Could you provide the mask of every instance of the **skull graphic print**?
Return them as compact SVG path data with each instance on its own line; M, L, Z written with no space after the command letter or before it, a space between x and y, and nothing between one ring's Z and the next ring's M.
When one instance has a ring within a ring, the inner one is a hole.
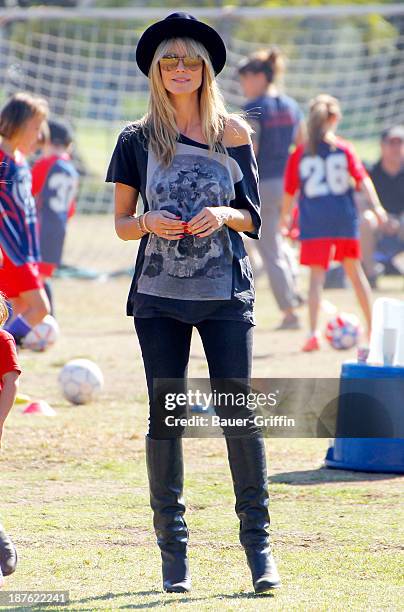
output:
M228 227L225 224L207 237L200 238L192 235L176 240L168 240L154 234L149 234L142 271L138 283L138 292L164 297L194 300L205 300L230 299L232 290L232 273L233 251ZM165 210L180 216L182 221L189 221L205 207L229 206L234 197L234 182L239 166L230 158L222 153L213 152L179 143L172 163L168 169L157 161L150 149L148 159L146 192L150 210Z

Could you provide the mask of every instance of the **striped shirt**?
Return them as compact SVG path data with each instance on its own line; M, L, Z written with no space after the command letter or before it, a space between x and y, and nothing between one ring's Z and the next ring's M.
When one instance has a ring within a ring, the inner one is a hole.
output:
M23 156L17 152L15 159L0 149L0 247L14 264L18 266L27 263L34 263L40 261L40 255L36 208L34 199L31 192L32 182L31 173L28 164Z

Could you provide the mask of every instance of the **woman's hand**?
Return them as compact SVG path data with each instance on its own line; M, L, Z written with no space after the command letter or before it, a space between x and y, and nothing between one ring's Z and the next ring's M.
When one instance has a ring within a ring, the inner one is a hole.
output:
M180 238L184 237L184 229L186 226L186 222L181 221L181 217L165 210L149 212L145 218L145 222L147 226L152 232L161 237L168 240L177 240Z
M223 206L218 206L216 207L205 207L184 226L184 232L202 238L210 235L225 224L229 217L230 213L229 207Z

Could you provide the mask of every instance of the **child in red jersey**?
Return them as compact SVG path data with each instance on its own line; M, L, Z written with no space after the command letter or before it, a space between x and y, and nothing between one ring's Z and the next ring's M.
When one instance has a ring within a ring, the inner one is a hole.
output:
M5 421L13 405L17 393L18 379L21 372L17 359L16 348L15 342L12 336L4 330L0 329L0 448ZM3 576L13 573L15 570L17 559L17 554L13 544L0 523L0 588L4 582ZM0 328L8 318L8 309L4 298L0 293Z
M37 265L40 259L39 241L35 203L31 192L32 182L30 170L24 156L30 154L41 132L42 125L48 114L48 107L45 100L22 93L13 95L0 112L0 244L3 262L0 271L0 289L12 303L13 316L4 328L11 333L19 345L32 328L41 321L50 310L49 301L44 290Z
M78 188L78 174L71 161L71 155L73 137L70 129L65 123L51 119L48 123L48 136L45 140L41 157L34 164L32 170L32 192L35 198L39 223L40 247L42 260L39 264L39 269L51 306L51 313L54 314L51 286L49 280L56 268L60 265L66 233L67 222L73 215L75 211L75 200Z
M301 248L300 263L309 266L311 270L309 296L310 334L302 350L307 352L320 349L318 319L322 290L330 260L341 261L354 289L365 318L369 336L371 324L371 291L360 262L359 221L353 194L353 186L364 191L379 221L383 222L387 214L380 203L372 182L350 144L334 134L341 115L339 101L324 93L311 101L308 125L308 141L297 148L288 159L285 177L285 192L280 221L281 229L286 228L288 215L297 193L298 197Z

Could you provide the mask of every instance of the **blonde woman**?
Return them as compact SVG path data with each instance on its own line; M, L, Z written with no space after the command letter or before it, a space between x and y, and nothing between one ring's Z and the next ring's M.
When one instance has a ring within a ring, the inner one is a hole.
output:
M193 326L197 328L203 342L211 379L219 380L220 389L229 388L230 379L250 380L255 297L251 267L240 233L259 239L261 224L256 165L247 123L226 111L215 77L225 66L226 51L223 41L215 30L186 13L175 13L146 29L139 42L136 53L137 64L150 81L150 110L141 120L127 127L120 135L109 166L107 181L115 182L115 225L118 236L124 240L140 240L134 276L127 304L127 314L133 317L142 352L149 395L149 429L146 438L146 453L151 505L154 513L154 526L162 557L163 589L169 592L187 592L191 587L187 550L188 529L184 518L182 436L184 428L177 418L186 415L180 405L168 413L152 383L158 379L176 379L170 391L184 391ZM245 549L256 593L280 586L280 582L269 544L268 494L264 444L260 430L253 424L251 409L215 405L216 413L225 420L223 426L236 499L236 511L240 520L240 540ZM229 416L245 416L247 425L243 428L234 427ZM139 192L144 203L145 214L135 216Z

